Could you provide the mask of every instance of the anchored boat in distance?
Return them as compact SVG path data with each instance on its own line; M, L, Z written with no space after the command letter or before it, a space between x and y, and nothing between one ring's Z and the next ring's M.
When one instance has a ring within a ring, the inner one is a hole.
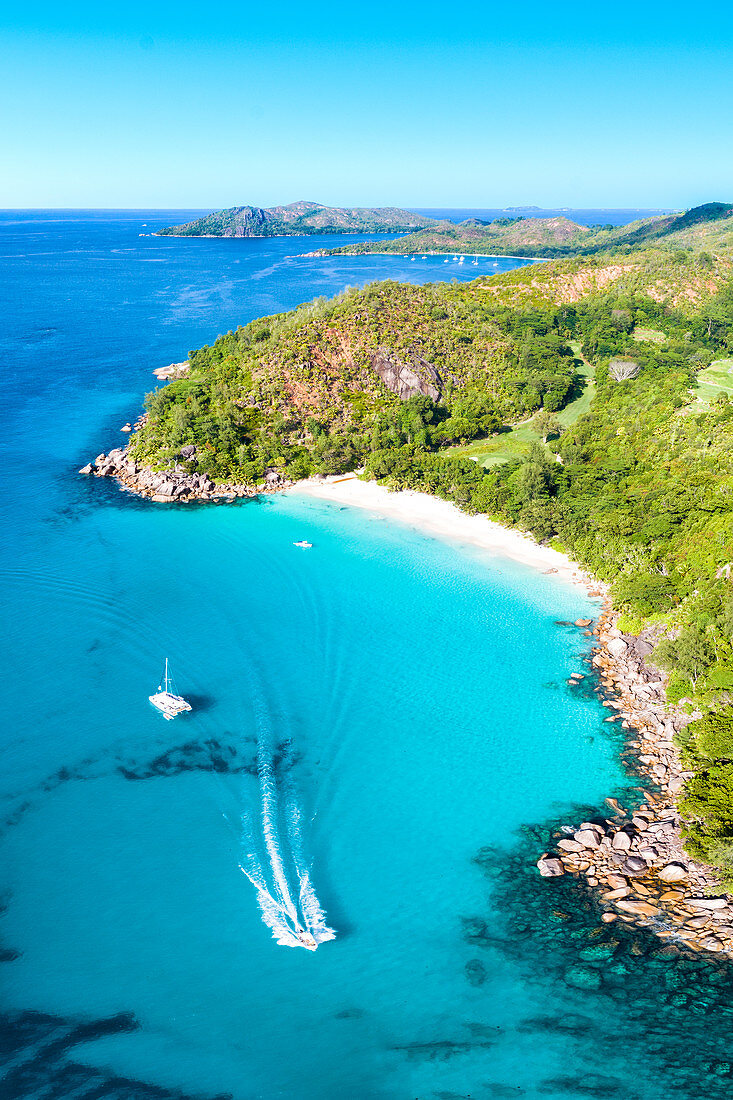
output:
M192 710L191 704L180 695L175 694L173 681L169 673L169 661L166 657L164 676L158 687L157 692L149 697L151 704L159 710L167 720L171 720L181 713Z

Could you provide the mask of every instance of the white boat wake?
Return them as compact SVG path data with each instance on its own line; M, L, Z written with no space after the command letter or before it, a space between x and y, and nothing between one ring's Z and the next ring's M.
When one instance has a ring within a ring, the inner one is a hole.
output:
M255 888L263 922L270 928L277 943L284 946L299 947L315 951L320 943L334 939L336 934L328 925L311 880L309 867L304 857L302 844L301 813L290 774L292 762L288 745L282 765L286 780L279 786L275 773L272 747L267 737L260 737L257 757L261 807L261 837L256 840L251 822L246 813L242 815L242 834L243 856L239 867ZM285 797L283 806L280 799L283 792Z

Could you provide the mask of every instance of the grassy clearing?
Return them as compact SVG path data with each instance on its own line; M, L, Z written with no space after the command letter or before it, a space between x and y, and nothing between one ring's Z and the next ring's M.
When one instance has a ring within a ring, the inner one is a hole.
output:
M541 442L541 438L531 425L531 420L525 420L502 431L499 435L487 439L477 440L467 445L451 448L451 452L456 456L473 458L486 468L520 457L527 452L532 442ZM588 411L595 394L594 369L582 356L580 342L576 341L570 344L577 362L577 373L583 380L582 391L557 413L557 417L564 429L569 428L582 415Z
M686 410L695 412L708 407L723 392L733 397L733 358L714 360L709 367L699 372L697 379L697 386L694 403Z
M634 340L642 342L646 341L661 344L665 342L667 338L665 333L661 331L637 326L634 329L631 335Z

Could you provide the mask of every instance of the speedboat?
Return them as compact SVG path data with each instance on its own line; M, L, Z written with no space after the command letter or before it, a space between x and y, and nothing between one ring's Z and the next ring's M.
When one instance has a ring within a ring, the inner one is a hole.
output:
M293 543L294 546L302 548L312 548L312 543L306 540L301 540Z
M183 697L175 693L172 678L169 673L169 663L166 657L164 676L155 694L149 696L149 702L160 711L167 720L171 720L180 714L192 710L191 704Z
M296 929L296 937L301 946L311 951L316 951L318 946L317 942L311 933L300 929Z

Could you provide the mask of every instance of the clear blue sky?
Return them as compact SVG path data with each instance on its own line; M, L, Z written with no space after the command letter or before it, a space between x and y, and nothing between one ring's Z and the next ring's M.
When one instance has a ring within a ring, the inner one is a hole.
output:
M0 26L0 207L182 207L215 209L242 203L269 205L305 198L335 205L498 207L509 205L685 207L713 199L733 201L733 3L715 0L698 8L665 2L571 3L447 3L295 4L197 3L58 4L39 0L3 17Z

